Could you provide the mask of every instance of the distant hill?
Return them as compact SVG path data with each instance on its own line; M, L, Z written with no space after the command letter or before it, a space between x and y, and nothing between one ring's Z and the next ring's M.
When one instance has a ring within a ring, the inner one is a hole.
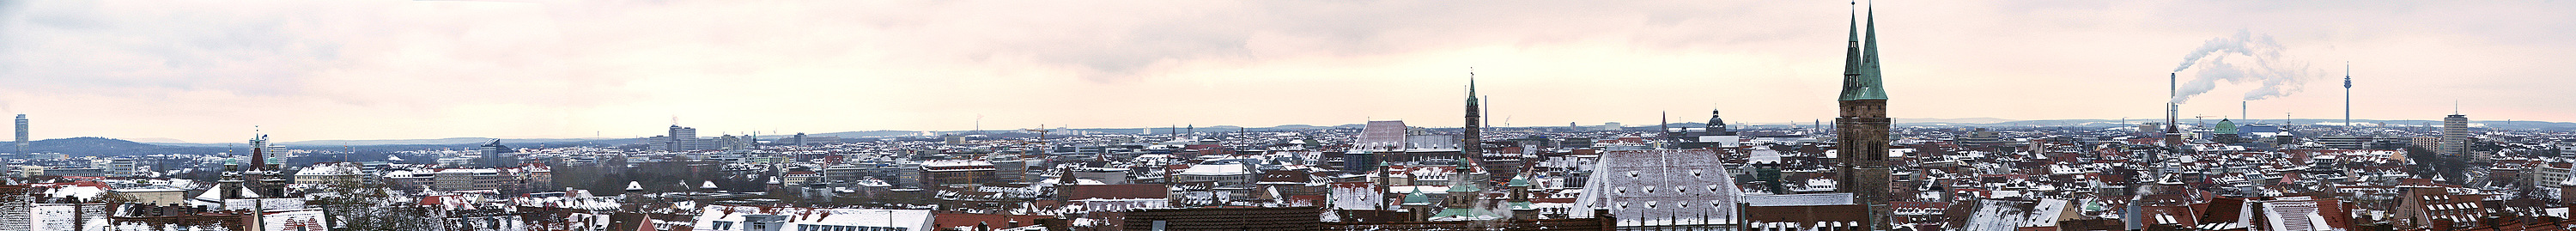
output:
M277 142L277 144L285 146L364 146L387 145L447 145L480 144L489 142L499 138L463 137L457 138L427 139L368 140L317 140L309 141ZM617 140L622 138L577 139L499 139L506 143L573 143L600 140Z
M880 137L916 135L921 133L917 131L904 131L881 130L877 131L863 131L839 132L812 134L807 134L810 136L824 136L848 138L857 138ZM783 137L792 136L792 134L786 134L777 137Z
M76 138L54 139L32 141L29 144L31 151L69 154L79 156L118 155L153 154L209 154L226 152L236 149L224 147L197 147L171 146L148 144L116 139L96 137L80 137Z
M1978 118L1899 118L1894 120L1898 121L1920 123L1946 123L1969 124L1983 124L2013 122L2017 120L1994 118L1980 117Z

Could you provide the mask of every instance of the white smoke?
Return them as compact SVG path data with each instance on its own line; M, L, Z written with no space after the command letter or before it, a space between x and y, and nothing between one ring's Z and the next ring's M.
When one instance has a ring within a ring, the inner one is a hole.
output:
M2281 53L2285 48L2267 35L2255 35L2245 30L2230 36L2214 38L2187 55L2175 72L2191 69L2197 64L2207 63L2190 81L2177 85L2177 94L2171 99L2171 103L2183 103L2195 96L2213 90L2219 81L2224 81L2232 85L2254 84L2255 88L2244 93L2244 100L2258 100L2294 94L2301 91L2305 81L2318 77L2306 62L2291 60ZM2241 57L2238 61L2230 62L2229 57Z

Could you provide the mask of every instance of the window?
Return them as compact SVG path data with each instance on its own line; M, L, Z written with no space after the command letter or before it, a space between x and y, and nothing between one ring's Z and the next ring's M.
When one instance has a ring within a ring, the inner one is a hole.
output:
M729 230L735 222L727 221L713 221L713 230Z
M860 231L864 230L868 231L891 230L901 230L905 228L897 227L865 227L841 225L824 225L798 224L798 231Z

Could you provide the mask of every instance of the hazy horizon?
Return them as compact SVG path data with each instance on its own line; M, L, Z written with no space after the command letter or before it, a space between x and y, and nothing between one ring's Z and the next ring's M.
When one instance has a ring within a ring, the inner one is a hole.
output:
M281 140L367 140L431 137L638 137L658 134L673 121L711 135L732 131L825 132L884 130L951 130L1047 127L1162 127L1170 124L1313 125L1400 119L1434 125L1457 123L1471 67L1497 126L1651 123L1666 111L1678 122L1703 120L1710 109L1724 110L1727 121L1809 121L1831 117L1855 6L1843 1L1386 2L714 1L610 2L576 1L116 1L0 1L0 114L30 114L36 139L83 137L165 138L193 142L247 139L255 128ZM2576 2L2237 2L1894 1L1874 4L1892 118L2103 118L2163 114L2168 73L2179 73L2186 91L2204 91L2182 105L2182 117L2342 118L2344 63L2352 64L2354 119L2437 120L2455 109L2475 120L2576 121L2576 107L2565 107L2558 86L2576 85L2569 54L2576 46Z

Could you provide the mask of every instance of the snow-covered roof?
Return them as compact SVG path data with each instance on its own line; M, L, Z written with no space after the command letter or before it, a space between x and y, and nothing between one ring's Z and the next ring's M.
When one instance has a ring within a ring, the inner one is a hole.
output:
M709 205L702 209L697 221L696 227L716 227L714 223L720 221L733 223L735 227L742 227L757 222L775 222L781 227L796 227L811 226L898 227L913 230L931 230L933 222L931 212L927 210L853 209L840 209L818 208Z
M1815 193L1813 194L1784 194L1762 195L1744 195L1742 201L1751 206L1806 206L1829 205L1854 205L1852 193Z
M1200 175L1204 176L1219 175L1244 175L1251 174L1250 170L1246 165L1232 164L1202 164L1198 165L1192 165L1186 170L1177 175Z
M337 162L335 163L320 163L312 165L302 169L295 174L297 176L350 176L359 175L361 170L357 164L344 162Z
M935 161L930 161L922 163L922 167L958 167L981 166L993 166L991 162L979 160L937 160Z

